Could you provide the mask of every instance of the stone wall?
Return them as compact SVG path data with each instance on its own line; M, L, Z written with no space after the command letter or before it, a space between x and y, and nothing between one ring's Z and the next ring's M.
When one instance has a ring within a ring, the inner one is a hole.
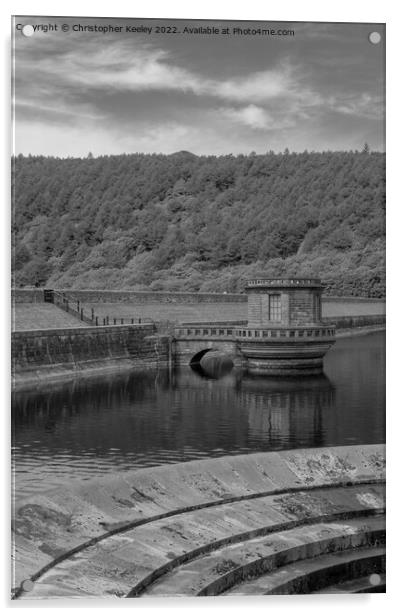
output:
M78 300L84 303L91 303L102 302L106 303L113 302L128 302L132 304L162 303L175 304L222 303L247 302L247 296L243 294L203 293L158 292L138 292L127 290L109 290L68 290L58 290L65 293L74 300Z
M323 316L345 316L382 315L386 315L386 300L384 299L349 297L324 297L322 299L322 312Z
M44 301L44 289L11 289L11 298L12 302L19 303L35 303L39 302L39 303Z
M129 290L79 290L65 289L59 291L64 292L74 299L89 303L100 302L128 302L134 304L157 303L179 303L189 304L196 303L247 303L247 297L246 293L240 294L218 293L191 293L169 292L137 292ZM342 297L322 296L322 304L327 305L345 303L357 304L361 303L385 306L385 299L357 297ZM16 288L11 291L12 300L18 303L22 303L43 302L43 289L22 289Z
M314 300L317 295L317 289L305 289L303 290L299 289L293 290L289 290L289 324L298 326L315 323L319 322L319 315L316 309Z
M370 298L366 297L344 296L325 296L325 294L322 298L322 303L345 303L343 302L352 303L376 303L385 304L386 301L385 298Z
M250 293L248 296L248 310L247 314L248 318L248 323L250 327L256 327L264 325L263 320L262 300L263 296L258 293Z
M54 289L60 293L65 293L73 300L78 300L83 303L107 303L114 302L118 303L143 304L153 303L164 304L188 304L211 303L247 303L247 297L245 294L181 292L140 292L129 290L84 290L62 289ZM12 289L12 300L16 303L21 303L44 302L44 289Z
M218 351L231 359L235 366L243 366L245 361L238 349L238 343L234 340L225 340L210 339L200 340L178 339L174 341L173 350L174 360L177 365L189 365L192 359L201 352L207 349Z
M324 324L331 324L335 326L338 330L343 329L350 329L362 327L379 326L385 326L386 322L386 316L381 314L379 315L353 316L335 317L327 317L322 319Z
M300 288L292 289L275 289L269 290L261 288L248 293L248 321L250 327L265 327L278 325L286 327L308 325L320 322L320 318L319 301L314 301L318 294L317 289ZM281 301L281 319L277 321L269 321L269 295L280 295Z
M11 343L13 380L15 385L23 384L42 379L59 379L84 372L111 371L135 367L167 365L169 361L170 347L170 339L166 336L157 336L153 325L136 325L132 326L116 326L23 331L13 333Z

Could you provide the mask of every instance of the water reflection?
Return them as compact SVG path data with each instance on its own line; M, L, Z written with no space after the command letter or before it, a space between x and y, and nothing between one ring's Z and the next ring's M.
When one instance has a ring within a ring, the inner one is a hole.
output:
M200 362L191 363L190 365L191 369L195 372L202 378L209 378L217 380L230 373L234 367L231 359L221 353L213 351L209 352L201 358Z
M73 382L62 386L45 387L29 392L16 392L13 396L13 455L15 470L15 486L17 497L50 488L72 479L86 479L113 472L164 463L172 463L191 459L257 451L341 444L384 442L384 338L380 333L364 337L339 340L326 359L326 376L303 379L284 379L248 376L236 369L216 365L219 375L209 368L201 374L189 368L183 368L172 373L168 371L149 371Z
M335 388L326 376L322 375L317 377L301 379L294 378L280 379L269 379L258 377L247 376L241 380L240 391L240 398L242 402L248 409L248 421L250 433L256 435L264 436L266 440L272 443L279 443L286 439L290 444L297 433L298 447L309 447L314 440L314 446L321 446L325 442L322 419L324 414L335 404Z

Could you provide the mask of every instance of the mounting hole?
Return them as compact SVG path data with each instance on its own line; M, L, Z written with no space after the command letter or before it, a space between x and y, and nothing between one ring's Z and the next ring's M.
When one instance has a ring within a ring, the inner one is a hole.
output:
M34 582L32 580L28 579L26 580L24 580L21 585L23 591L28 592L32 590L34 586Z
M376 44L380 43L381 39L382 38L380 33L375 31L369 34L369 40L372 44Z
M380 575L376 574L371 574L369 578L369 581L372 586L377 586L381 583L381 579Z
M23 26L22 31L23 35L27 37L31 37L34 33L34 29L33 26L28 24Z

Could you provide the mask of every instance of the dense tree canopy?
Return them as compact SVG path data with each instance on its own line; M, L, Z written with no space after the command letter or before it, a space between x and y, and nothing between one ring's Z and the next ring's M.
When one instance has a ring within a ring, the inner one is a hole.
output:
M385 292L384 217L385 201L385 155L364 148L362 152L291 153L258 155L198 156L183 151L172 155L138 154L79 159L23 156L14 157L13 263L16 286L41 285L83 288L148 288L159 290L241 291L246 278L260 272L275 275L315 275L323 279L330 294L382 297Z

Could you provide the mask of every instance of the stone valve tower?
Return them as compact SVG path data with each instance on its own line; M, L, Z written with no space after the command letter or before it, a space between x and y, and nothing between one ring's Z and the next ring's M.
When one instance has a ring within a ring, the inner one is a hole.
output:
M335 330L334 326L323 323L321 319L321 297L323 287L319 279L303 278L258 278L248 281L246 292L248 296L248 326L236 331L240 352L247 361L247 369L249 373L254 374L285 376L313 375L322 373L324 356L335 341Z

